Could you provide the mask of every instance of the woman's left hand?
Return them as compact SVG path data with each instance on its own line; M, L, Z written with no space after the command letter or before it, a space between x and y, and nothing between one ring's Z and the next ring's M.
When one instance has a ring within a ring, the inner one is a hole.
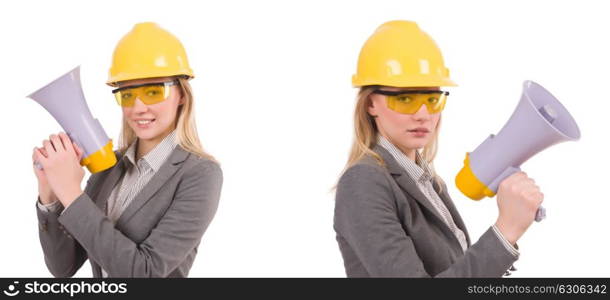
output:
M82 194L81 185L84 175L84 170L80 163L83 151L75 145L65 133L62 132L57 135L51 135L49 141L44 141L44 148L47 152L47 156L43 155L37 148L35 156L37 160L42 166L48 181L49 185L61 203L66 207Z

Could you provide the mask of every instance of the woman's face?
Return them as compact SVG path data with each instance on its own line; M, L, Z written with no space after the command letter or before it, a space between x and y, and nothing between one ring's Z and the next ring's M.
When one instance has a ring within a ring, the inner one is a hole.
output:
M183 103L178 83L168 87L171 89L169 95L165 100L155 104L147 105L142 102L138 97L132 107L122 107L124 118L140 140L152 140L161 139L171 132L175 127L175 121L178 107ZM171 81L176 78L168 77L156 78L139 79L121 82L119 83L119 87L125 87L150 83L159 83Z
M369 114L374 117L379 133L381 134L405 153L411 150L420 149L427 145L431 140L434 135L440 117L440 113L430 114L425 105L421 106L415 114L405 114L399 113L388 108L387 103L386 96L374 93L370 95L371 103L368 109ZM439 90L438 87L401 88L391 87L382 87L379 89L388 91L417 90Z

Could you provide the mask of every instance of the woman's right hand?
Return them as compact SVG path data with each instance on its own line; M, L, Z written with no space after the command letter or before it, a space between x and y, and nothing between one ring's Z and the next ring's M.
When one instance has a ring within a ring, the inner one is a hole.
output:
M497 198L497 202L499 210L499 214L496 226L498 229L513 246L533 222L537 211L543 201L544 196L536 184L533 179L529 178L525 172L517 172L501 182L498 189Z
M43 169L39 169L36 164L35 156L37 151L41 153L44 157L48 157L48 154L45 149L45 146L52 146L49 140L44 140L42 147L39 148L35 147L32 155L34 172L37 178L38 184L38 188L40 200L42 204L49 204L59 200L55 194L52 190L47 180L46 175ZM73 141L73 146L80 160L82 157L83 152Z
M42 204L48 204L58 200L58 199L53 192L48 183L44 170L40 169L35 159L35 155L38 150L44 157L48 157L48 155L44 147L38 148L35 147L32 155L33 165L33 169L37 179L38 183L38 188L40 200ZM48 140L44 140L43 144L48 142Z

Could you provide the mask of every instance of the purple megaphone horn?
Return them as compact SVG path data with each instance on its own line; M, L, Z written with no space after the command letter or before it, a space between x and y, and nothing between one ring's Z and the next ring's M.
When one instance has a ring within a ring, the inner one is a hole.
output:
M91 173L95 173L103 171L115 165L117 160L113 150L112 140L107 135L98 120L93 117L87 105L80 83L80 66L79 66L28 96L37 102L47 110L58 122L71 139L83 150L83 157L81 161L81 165L86 166Z

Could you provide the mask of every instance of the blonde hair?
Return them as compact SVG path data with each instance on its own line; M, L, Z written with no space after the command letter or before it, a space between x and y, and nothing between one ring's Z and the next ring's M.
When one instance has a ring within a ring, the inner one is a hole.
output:
M202 158L206 158L215 161L214 157L204 151L204 150L199 139L195 120L194 107L194 99L191 87L186 77L178 77L180 91L184 101L184 103L178 107L176 119L174 123L176 131L177 142L180 147L186 151L194 154ZM123 155L128 147L138 138L132 128L128 125L127 120L123 117L122 127L119 139L119 150Z
M378 135L378 130L374 118L367 112L371 102L370 96L378 86L366 86L359 89L357 97L357 101L354 113L354 138L347 163L342 174L348 169L364 157L368 155L374 158L378 164L385 167L385 163L380 155L372 150L376 146ZM438 139L441 122L440 117L431 140L420 152L421 156L428 164L433 179L437 184L441 190L443 181L437 174L433 166L433 162L438 150Z

